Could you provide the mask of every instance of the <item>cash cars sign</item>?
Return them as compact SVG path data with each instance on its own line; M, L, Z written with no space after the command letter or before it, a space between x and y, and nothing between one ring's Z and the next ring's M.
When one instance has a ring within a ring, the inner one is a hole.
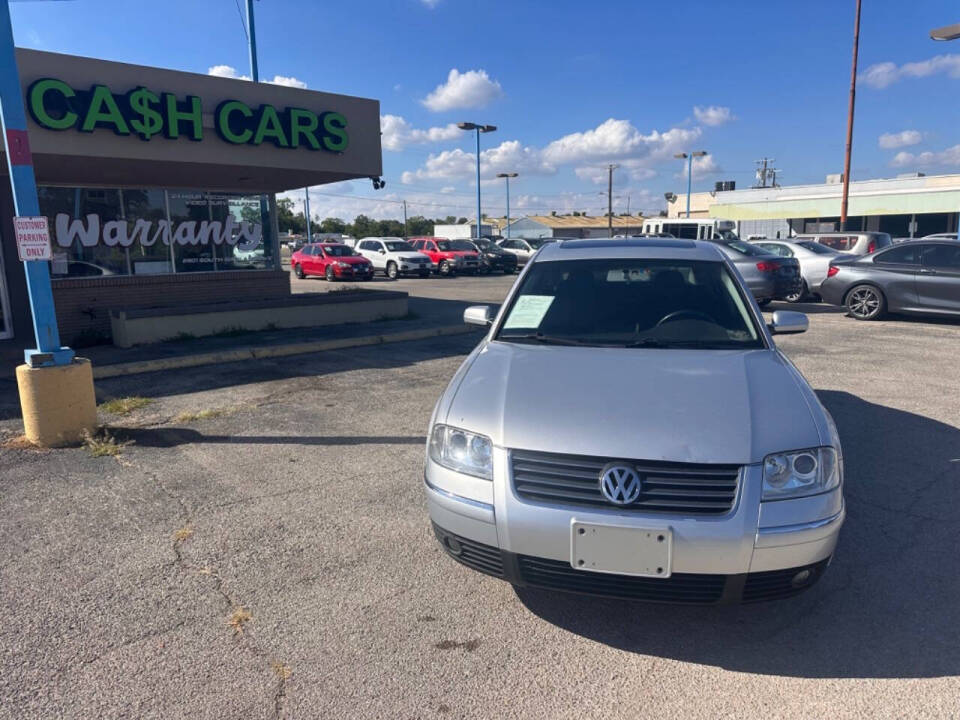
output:
M183 137L199 142L203 140L203 105L200 97L191 95L180 97L171 93L156 93L145 87L137 87L122 95L113 93L107 86L95 84L88 90L79 90L58 79L44 78L31 84L27 92L27 106L34 121L42 127L52 130L76 130L89 134L99 129L108 129L121 136L134 135L147 142L157 135L172 139ZM316 113L307 109L292 107L278 109L268 103L253 107L239 100L225 100L214 108L214 129L222 140L230 144L259 146L268 141L279 148L294 149L304 148L315 151L344 152L348 146L347 120L342 114L334 112Z

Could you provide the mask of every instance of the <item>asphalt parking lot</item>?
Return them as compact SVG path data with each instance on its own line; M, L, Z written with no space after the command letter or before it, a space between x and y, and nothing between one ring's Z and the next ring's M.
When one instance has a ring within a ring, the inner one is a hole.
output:
M845 456L848 517L834 561L821 583L795 599L745 607L678 608L524 591L461 567L443 555L431 534L421 487L424 434L435 399L477 338L469 335L107 380L97 384L101 398L146 395L154 402L125 416L101 415L123 447L118 457L92 457L83 449L35 451L8 442L0 457L0 705L0 718L382 718L957 717L960 688L960 373L957 366L960 324L899 319L862 324L824 306L810 306L810 332L778 341L837 419ZM498 302L513 278L490 277L396 281L416 297ZM0 420L7 438L16 435L15 417ZM310 280L300 282L320 291L325 281Z

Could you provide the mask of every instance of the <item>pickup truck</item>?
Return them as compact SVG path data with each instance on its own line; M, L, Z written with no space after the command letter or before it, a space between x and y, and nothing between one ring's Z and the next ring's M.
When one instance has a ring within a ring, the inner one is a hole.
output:
M413 249L427 255L432 261L434 271L441 275L449 275L457 273L476 274L480 267L479 253L473 244L465 240L450 240L445 238L431 237L410 238L410 243Z

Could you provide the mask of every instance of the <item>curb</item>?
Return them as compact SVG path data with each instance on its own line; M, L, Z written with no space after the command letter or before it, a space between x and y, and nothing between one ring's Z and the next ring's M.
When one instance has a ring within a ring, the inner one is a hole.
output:
M93 379L100 379L166 370L243 361L247 360L288 356L300 354L424 339L434 337L459 335L477 332L475 328L462 325L454 325L420 329L388 334L341 338L268 346L252 346L228 349L219 351L139 361L93 366Z

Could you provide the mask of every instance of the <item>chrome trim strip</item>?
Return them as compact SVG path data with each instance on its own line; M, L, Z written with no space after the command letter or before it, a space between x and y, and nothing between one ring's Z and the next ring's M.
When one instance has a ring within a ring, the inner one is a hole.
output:
M424 475L424 482L428 490L432 491L449 500L467 505L492 514L494 511L494 506L483 502L457 495L434 485Z
M796 524L763 528L758 528L758 535L763 535L774 536L778 535L817 529L830 525L842 519L845 514L845 510L843 509L833 516L827 518L809 522Z
M782 526L762 527L758 528L755 538L755 548L760 549L795 546L810 543L824 541L836 535L845 519L845 507L839 512L830 517L814 521Z

